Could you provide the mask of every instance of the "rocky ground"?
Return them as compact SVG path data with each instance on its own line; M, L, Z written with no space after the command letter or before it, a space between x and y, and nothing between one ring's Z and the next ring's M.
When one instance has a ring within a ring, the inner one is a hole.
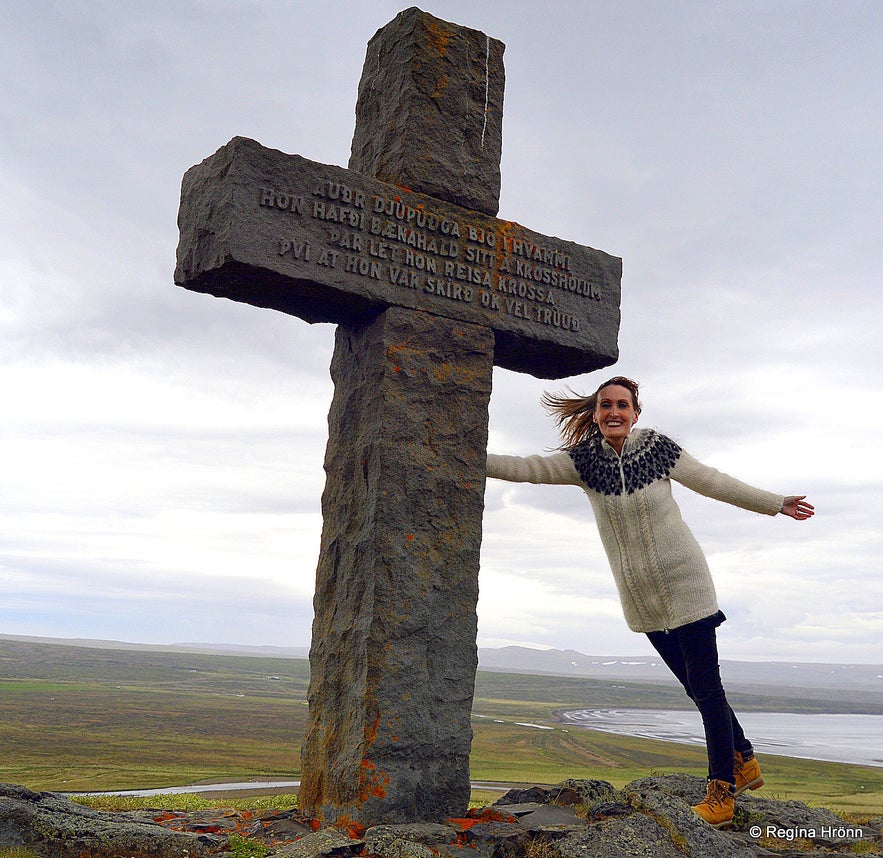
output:
M0 846L22 846L45 858L176 858L216 855L229 851L233 834L263 847L258 854L288 858L527 858L740 858L807 855L844 856L883 854L883 817L859 825L846 822L831 811L794 801L778 801L751 794L738 797L735 824L730 831L715 831L693 815L690 806L704 796L704 780L683 774L638 779L619 791L603 780L569 780L554 787L511 790L493 806L472 812L464 819L352 829L323 828L293 811L263 813L202 811L180 812L157 810L114 813L91 810L54 793L38 793L13 785L0 786Z

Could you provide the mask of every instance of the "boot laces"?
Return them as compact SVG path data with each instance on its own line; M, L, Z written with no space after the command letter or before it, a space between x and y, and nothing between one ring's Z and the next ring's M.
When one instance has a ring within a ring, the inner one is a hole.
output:
M730 796L730 792L729 785L723 781L713 780L709 782L707 789L706 802L709 806L719 805L717 806L723 806L725 802Z

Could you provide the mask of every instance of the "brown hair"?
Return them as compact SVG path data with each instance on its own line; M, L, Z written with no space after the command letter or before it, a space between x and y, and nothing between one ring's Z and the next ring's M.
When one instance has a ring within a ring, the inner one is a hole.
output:
M579 396L570 391L571 395L544 393L540 403L551 413L559 430L562 441L562 448L571 448L597 435L600 431L593 417L600 391L609 386L616 385L626 388L630 393L636 413L640 413L639 386L637 382L626 377L618 376L603 382L590 396Z

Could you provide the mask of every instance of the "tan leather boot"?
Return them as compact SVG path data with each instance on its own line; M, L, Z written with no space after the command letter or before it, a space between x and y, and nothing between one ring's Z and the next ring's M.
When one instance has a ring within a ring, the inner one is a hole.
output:
M708 781L706 797L698 804L692 807L695 813L715 829L727 828L731 826L734 814L734 796L731 785L726 781L713 779Z
M758 761L753 757L747 760L744 760L741 753L736 750L734 771L735 777L735 795L738 796L746 790L755 790L760 788L764 783L764 779Z

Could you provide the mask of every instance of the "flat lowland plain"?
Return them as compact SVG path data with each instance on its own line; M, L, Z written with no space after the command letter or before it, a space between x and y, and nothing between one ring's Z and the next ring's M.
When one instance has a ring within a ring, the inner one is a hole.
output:
M0 639L0 780L38 789L70 792L154 788L214 781L297 779L300 774L300 745L306 725L309 664L303 659L89 647ZM570 777L606 779L618 787L640 776L679 771L704 776L704 748L621 736L561 724L554 716L555 710L588 707L689 708L689 703L676 686L562 677L479 672L473 714L474 737L471 764L473 780L504 784L553 784ZM800 800L845 812L873 815L883 813L883 769L763 755L768 797ZM782 711L818 711L818 703L793 698L730 694L734 707ZM842 701L829 711L848 711Z

